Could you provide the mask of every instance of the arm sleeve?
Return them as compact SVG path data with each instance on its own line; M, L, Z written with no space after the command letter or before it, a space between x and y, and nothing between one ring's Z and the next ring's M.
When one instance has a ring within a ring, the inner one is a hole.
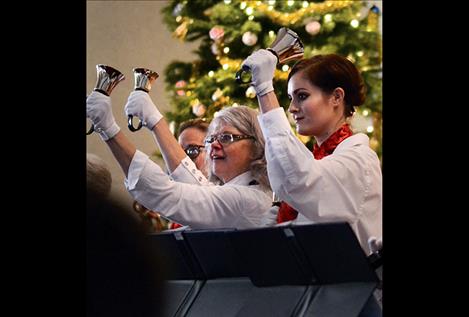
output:
M293 133L287 118L282 107L259 116L259 121L266 140L266 154L268 174L273 191L282 199L313 222L340 221L347 221L354 223L361 195L356 189L361 187L359 178L355 178L360 162L353 162L353 155L327 157L321 160L315 160L311 152Z
M208 185L210 184L207 179L200 170L198 170L194 162L190 158L186 156L181 162L175 170L170 174L171 178L178 182L186 183L191 184Z
M127 179L124 181L127 189L134 198L146 207L157 212L174 221L188 225L194 228L217 228L222 227L245 228L260 226L263 218L268 211L271 199L268 195L252 186L227 185L221 186L201 186L197 184L189 184L177 182L170 179L155 162L151 161L145 154L137 151L131 163Z

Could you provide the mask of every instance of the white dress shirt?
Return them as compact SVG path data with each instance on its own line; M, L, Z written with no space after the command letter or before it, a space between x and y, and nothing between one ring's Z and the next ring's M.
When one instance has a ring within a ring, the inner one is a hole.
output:
M137 150L130 164L128 176L123 182L133 198L150 210L154 210L173 221L187 225L193 229L214 228L235 228L240 229L264 226L269 221L264 218L272 216L269 212L272 201L272 193L268 191L263 191L259 185L248 185L253 179L250 172L246 172L237 176L222 186L210 184L201 185L200 183L186 183L176 182L164 173L162 169L145 154Z
M179 182L191 184L208 185L212 184L207 179L200 170L199 171L194 163L187 155L170 175L171 178L176 181Z
M293 133L283 108L279 108L258 116L266 141L266 154L268 174L272 189L280 199L285 201L299 212L298 218L292 224L299 224L347 221L355 232L362 247L366 254L370 253L367 241L371 236L382 237L382 177L379 159L376 154L369 146L369 138L362 132L349 137L339 144L332 154L320 160L315 160L312 153Z

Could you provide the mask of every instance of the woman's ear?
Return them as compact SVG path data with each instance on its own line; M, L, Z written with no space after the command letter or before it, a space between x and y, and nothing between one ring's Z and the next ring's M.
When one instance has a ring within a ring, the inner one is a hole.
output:
M332 100L334 105L337 106L343 103L345 95L345 93L343 89L339 87L336 87L332 93Z

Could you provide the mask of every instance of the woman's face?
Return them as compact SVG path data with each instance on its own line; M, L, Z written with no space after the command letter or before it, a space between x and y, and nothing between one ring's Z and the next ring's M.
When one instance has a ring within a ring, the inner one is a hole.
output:
M289 111L293 116L296 123L296 130L300 135L316 136L320 136L327 132L336 121L338 110L332 101L332 95L327 95L318 87L312 84L304 78L302 70L292 76L288 83L288 96L291 101Z
M236 140L231 143L223 143L216 139L205 147L210 159L210 166L212 173L222 180L225 183L237 176L249 170L253 158L251 153L253 153L253 139L244 139ZM238 129L222 121L218 121L211 133L206 136L209 137L218 136L224 134L243 135Z

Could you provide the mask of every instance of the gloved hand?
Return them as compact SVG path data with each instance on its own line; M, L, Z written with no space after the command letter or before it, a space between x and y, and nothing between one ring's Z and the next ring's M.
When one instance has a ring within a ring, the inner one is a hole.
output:
M90 118L94 126L94 130L99 134L104 141L106 141L116 135L120 131L120 127L116 123L112 111L111 101L110 97L103 94L99 92L93 91L87 98L86 102L86 106L87 118Z
M157 108L153 102L149 94L143 91L138 90L132 92L129 96L127 103L125 106L125 113L127 116L130 115L137 116L141 120L143 125L147 127L150 131L163 117L163 116Z
M274 90L272 81L276 67L277 63L277 57L271 52L265 49L261 49L256 51L252 54L243 62L242 66L245 65L249 67L251 71L252 77L252 84L258 96L261 96L269 92Z
M379 239L373 236L368 239L368 243L371 253L377 252L377 251L381 249L383 245L381 237L380 239Z

